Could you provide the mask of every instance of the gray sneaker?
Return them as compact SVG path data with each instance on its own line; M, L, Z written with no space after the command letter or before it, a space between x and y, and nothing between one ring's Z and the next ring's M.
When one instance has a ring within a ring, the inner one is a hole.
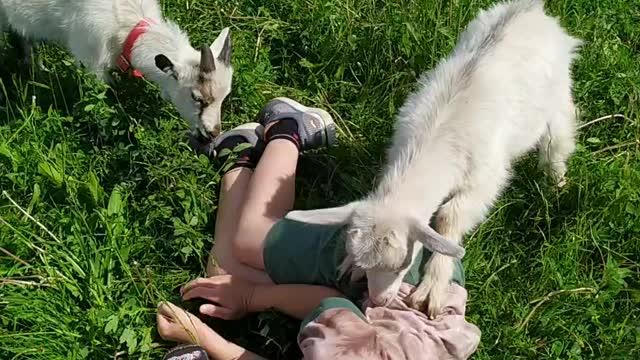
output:
M258 115L257 120L261 124L266 128L273 122L284 119L292 119L297 122L301 151L333 146L336 142L336 126L330 114L323 109L307 107L289 98L282 97L271 100L264 106Z
M196 138L191 138L191 146L196 149L197 152L202 153L212 158L219 156L221 152L225 149L232 151L236 146L242 143L247 143L251 145L250 147L257 147L261 145L262 141L261 136L264 131L262 125L258 123L246 123L223 133L212 140L207 139L203 141ZM224 156L228 154L221 154Z
M262 141L261 136L264 130L262 125L258 123L253 122L251 123L247 123L236 127L229 131L223 133L214 139L212 148L213 148L215 156L218 156L222 150L230 147L226 144L232 143L236 143L236 145L242 143L247 143L254 147L258 146L261 141ZM230 139L235 137L241 138L234 141ZM233 148L228 149L233 151Z

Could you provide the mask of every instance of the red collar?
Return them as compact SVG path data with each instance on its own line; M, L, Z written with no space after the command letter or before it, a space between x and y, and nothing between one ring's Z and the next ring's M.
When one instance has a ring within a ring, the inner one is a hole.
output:
M121 71L126 72L130 70L131 66L131 55L133 47L138 38L145 33L148 29L150 25L154 23L151 19L144 19L137 23L128 35L125 41L122 53L118 56L117 65ZM139 71L134 69L131 74L135 77L142 78L143 74Z

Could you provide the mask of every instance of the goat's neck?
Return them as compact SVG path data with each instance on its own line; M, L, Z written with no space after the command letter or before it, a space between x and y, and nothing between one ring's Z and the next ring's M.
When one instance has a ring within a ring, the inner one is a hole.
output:
M444 190L433 187L429 188L423 187L422 191L414 193L398 191L386 194L377 197L377 201L391 214L399 216L403 215L409 215L421 217L431 217L437 210L450 192L448 189Z
M197 66L199 59L199 53L191 47L189 40L186 34L173 24L169 24L163 21L160 21L150 25L147 31L138 38L132 50L131 61L133 67L141 72L150 80L156 82L164 81L168 79L168 75L158 69L155 63L155 57L160 54L164 55L172 61L177 67L190 66Z

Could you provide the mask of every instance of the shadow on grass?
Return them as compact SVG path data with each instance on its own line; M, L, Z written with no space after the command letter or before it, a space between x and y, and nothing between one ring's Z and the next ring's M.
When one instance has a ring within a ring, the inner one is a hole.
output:
M483 274L483 271L492 271L517 259L517 264L511 265L501 277L502 281L518 283L521 277L518 273L537 274L545 271L541 263L544 252L548 246L552 246L566 235L567 227L578 211L574 196L576 189L571 185L559 192L545 173L537 169L533 160L528 158L515 165L513 178L508 188L495 204L483 223L466 237L466 244L469 249L468 265L476 271L469 274L469 290L473 291L475 281L487 278L491 274ZM484 267L490 263L489 269ZM512 277L506 275L513 273Z

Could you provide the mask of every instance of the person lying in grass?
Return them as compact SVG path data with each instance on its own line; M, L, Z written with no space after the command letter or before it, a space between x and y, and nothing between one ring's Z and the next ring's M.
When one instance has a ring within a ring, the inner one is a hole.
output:
M226 319L238 319L249 313L274 309L303 321L298 337L298 343L305 359L386 359L467 358L475 351L480 339L480 329L464 320L466 293L461 265L451 282L446 306L441 314L432 320L422 313L407 306L403 301L420 279L421 260L430 257L426 253L413 264L396 299L388 307L371 307L366 298L366 279L352 282L349 274L339 277L339 266L345 256L343 226L312 225L285 219L294 202L296 168L300 152L331 146L335 141L335 126L329 114L324 110L306 107L290 99L278 98L265 105L258 116L259 123L245 124L221 135L211 144L201 145L203 151L224 161L230 150L238 150L238 158L226 172L222 180L219 209L215 227L215 244L211 252L207 270L209 278L199 278L185 285L181 290L183 300L203 299L209 302L198 309L202 315ZM159 305L157 313L157 328L162 338L192 345L179 347L170 352L164 359L259 359L263 358L224 339L195 316L170 303L164 302Z

